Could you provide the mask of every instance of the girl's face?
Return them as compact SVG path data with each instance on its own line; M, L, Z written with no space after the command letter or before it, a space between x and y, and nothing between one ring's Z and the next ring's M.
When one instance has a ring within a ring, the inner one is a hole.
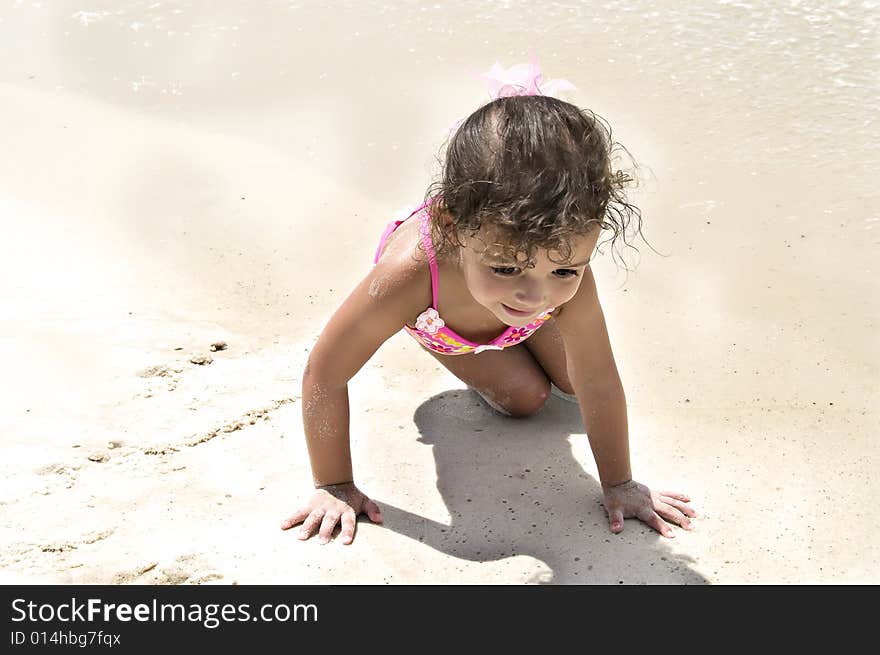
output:
M491 229L484 225L477 234L469 238L461 237L460 263L466 285L474 299L489 310L506 325L521 327L531 323L539 315L549 309L557 307L571 299L578 290L583 274L598 240L600 229L595 229L587 235L573 238L571 242L571 259L563 260L559 252L539 249L531 262L516 261L506 253Z

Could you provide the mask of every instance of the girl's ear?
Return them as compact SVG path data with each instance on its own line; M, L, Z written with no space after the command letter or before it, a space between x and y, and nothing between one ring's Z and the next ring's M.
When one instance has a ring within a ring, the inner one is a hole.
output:
M455 226L452 218L448 216L448 221L443 224L443 228L446 232L450 239L450 241L455 247L460 248L466 247L468 240L464 231L460 230Z
M452 242L457 246L461 246L461 243L458 230L455 228L453 218L449 213L445 212L439 215L438 222L441 230L451 237Z

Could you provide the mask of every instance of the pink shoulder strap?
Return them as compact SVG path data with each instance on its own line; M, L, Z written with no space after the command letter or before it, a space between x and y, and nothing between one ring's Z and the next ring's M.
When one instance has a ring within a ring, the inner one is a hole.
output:
M433 245L430 232L430 212L425 211L422 216L420 226L421 241L425 249L428 259L431 277L433 308L438 311L437 289L438 287L438 268L435 251Z
M380 239L373 261L374 266L378 262L383 251L385 244L389 237L405 220L396 220L398 221L393 221L386 225L386 227Z

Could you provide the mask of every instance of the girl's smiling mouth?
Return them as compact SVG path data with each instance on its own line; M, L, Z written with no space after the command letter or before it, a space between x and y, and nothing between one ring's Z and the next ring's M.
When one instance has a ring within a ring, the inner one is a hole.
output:
M531 316L539 310L523 311L514 309L510 307L503 303L500 303L505 310L507 312L513 316L520 317L520 318L525 317Z

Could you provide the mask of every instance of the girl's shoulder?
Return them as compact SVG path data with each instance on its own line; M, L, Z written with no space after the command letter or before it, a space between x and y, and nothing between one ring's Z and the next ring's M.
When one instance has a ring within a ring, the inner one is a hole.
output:
M369 296L376 301L410 308L416 315L431 304L431 277L424 251L419 249L418 221L408 219L389 235L378 260L367 276L369 281Z

